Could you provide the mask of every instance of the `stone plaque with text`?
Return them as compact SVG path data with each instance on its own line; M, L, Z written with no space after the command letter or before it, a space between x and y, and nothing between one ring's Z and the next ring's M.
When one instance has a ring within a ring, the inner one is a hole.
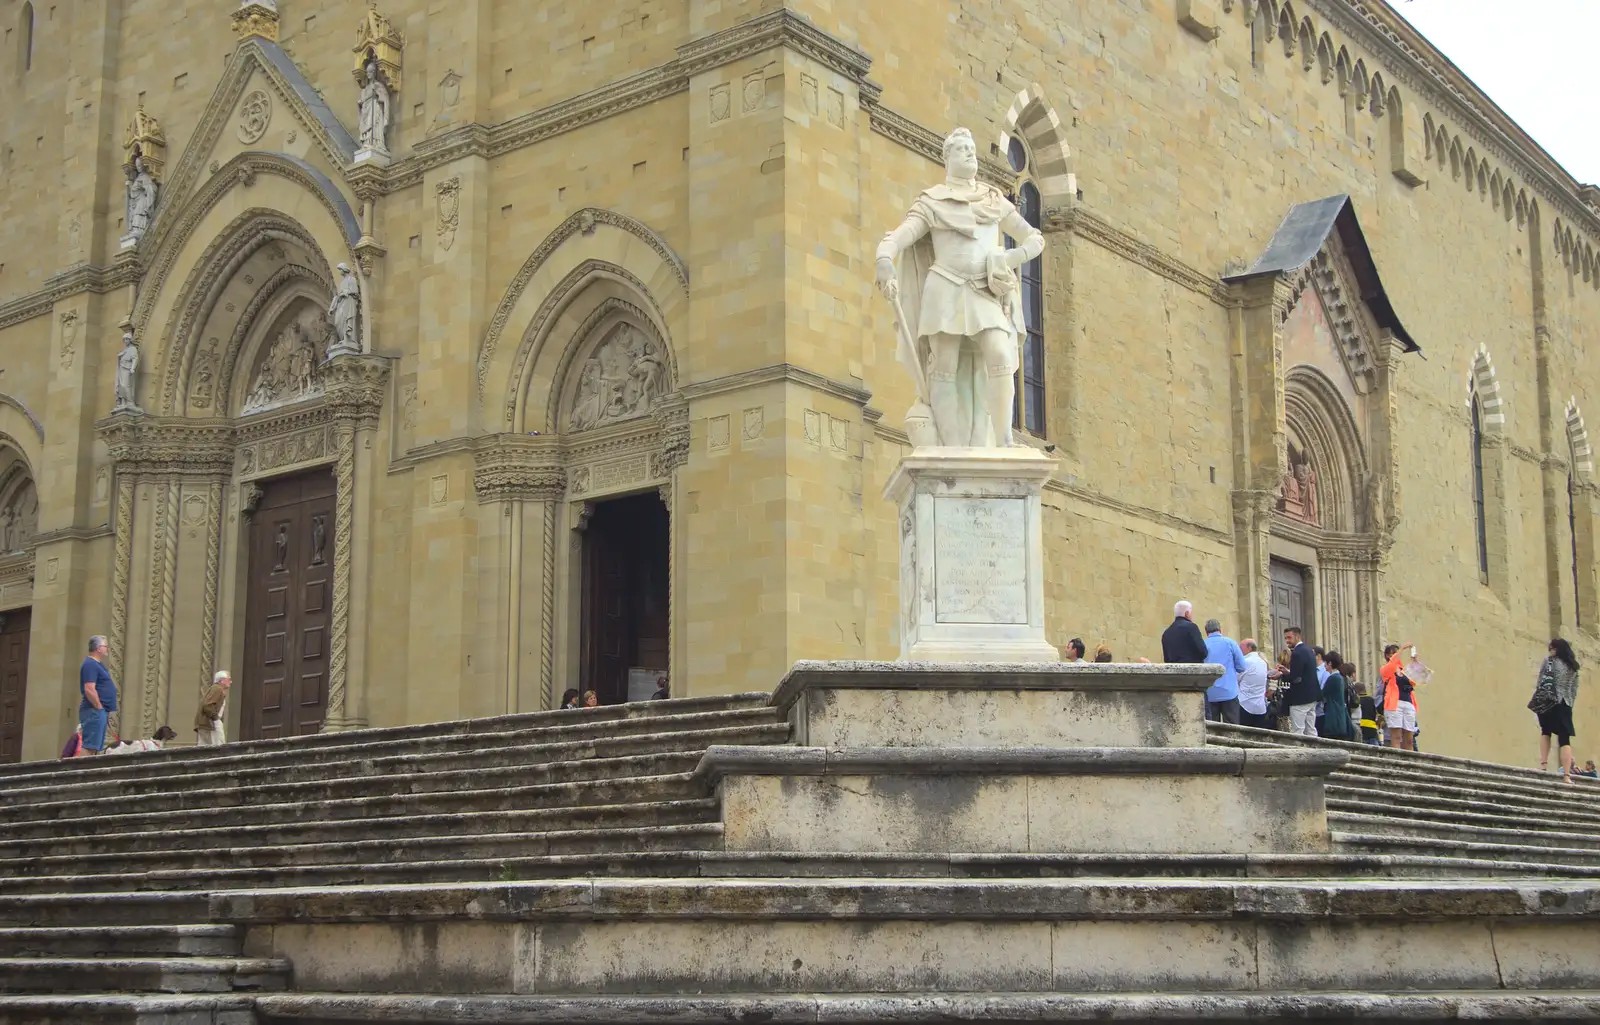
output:
M1026 502L1023 498L941 496L935 499L935 616L939 623L1019 624L1028 622L1026 527Z

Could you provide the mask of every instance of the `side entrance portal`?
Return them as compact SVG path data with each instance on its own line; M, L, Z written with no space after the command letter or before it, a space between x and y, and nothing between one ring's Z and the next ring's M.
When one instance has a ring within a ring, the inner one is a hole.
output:
M23 608L0 614L0 763L20 762L24 717L31 622L31 609ZM72 705L76 714L76 702Z
M330 470L261 482L262 494L249 522L244 665L238 679L237 697L241 702L241 739L258 739L317 733L326 712L332 588L335 479Z
M663 674L668 664L669 517L658 493L653 492L595 503L584 529L582 574L580 689L595 690L601 704L628 701L630 671L637 668Z

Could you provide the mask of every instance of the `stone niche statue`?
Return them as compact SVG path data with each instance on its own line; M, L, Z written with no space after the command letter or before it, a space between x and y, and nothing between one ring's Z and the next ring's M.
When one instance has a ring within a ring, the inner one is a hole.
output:
M359 283L348 265L341 263L336 266L341 278L336 292L327 308L327 318L333 333L326 350L328 359L343 355L360 354L362 350L359 328L360 306L360 292Z
M141 155L136 152L128 169L128 182L126 188L126 208L124 244L136 243L147 232L152 219L158 196L158 186L145 164Z
M902 224L884 237L876 252L876 283L894 306L898 335L897 357L917 383L918 401L907 414L907 430L915 447L1012 447L1012 415L1020 336L1025 332L1017 269L1043 252L1043 237L996 187L977 180L978 164L976 144L967 128L957 128L943 141L946 181L921 192ZM1002 233L1018 241L1016 248L1005 249Z
M384 157L388 156L386 137L391 115L392 97L378 61L370 52L364 67L364 80L359 100L358 145L361 150Z
M123 334L123 347L118 356L114 390L114 401L113 412L126 411L143 412L136 402L137 371L140 359L140 354L133 332L129 330Z

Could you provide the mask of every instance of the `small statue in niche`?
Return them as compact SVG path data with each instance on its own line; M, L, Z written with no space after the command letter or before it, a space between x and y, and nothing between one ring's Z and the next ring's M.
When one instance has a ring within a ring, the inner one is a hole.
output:
M325 539L325 516L315 516L312 521L311 541L312 545L311 565L320 565L324 563Z
M125 239L136 241L141 238L149 228L158 195L158 186L146 167L142 157L136 151L127 172L129 179L126 189L126 228Z
M284 523L279 525L274 542L274 552L275 562L273 572L285 572L288 557L289 535L288 525Z
M1314 526L1319 524L1317 484L1317 474L1308 460L1295 469L1301 488L1301 498L1306 521Z
M364 68L364 81L359 100L358 144L361 149L387 155L386 134L390 118L391 94L375 55L369 52Z
M114 401L113 412L124 411L142 412L136 401L136 376L140 358L139 351L133 332L129 330L123 334L123 347L118 356L114 392Z
M357 354L361 352L359 325L360 291L359 284L348 265L340 263L337 268L341 276L340 283L327 309L327 317L333 333L327 352L328 359L343 355Z
M1278 509L1288 517L1313 526L1320 526L1317 490L1317 476L1308 455L1292 444L1288 448L1289 470L1281 483Z

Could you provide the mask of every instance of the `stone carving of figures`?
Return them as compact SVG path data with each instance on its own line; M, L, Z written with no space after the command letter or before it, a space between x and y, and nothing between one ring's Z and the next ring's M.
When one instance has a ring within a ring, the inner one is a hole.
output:
M113 412L125 410L141 411L136 402L136 376L140 358L138 347L132 332L128 331L123 336L123 347L118 356L115 383Z
M589 358L582 368L573 410L569 423L569 429L574 432L584 430L597 424L601 416L601 364L597 358Z
M142 237L149 227L157 200L158 186L144 165L143 158L135 154L129 173L126 204L126 236L136 240Z
M1317 481L1315 470L1308 461L1300 464L1296 469L1296 475L1299 481L1301 494L1301 502L1306 522L1315 525L1319 524Z
M328 308L327 317L334 333L327 354L330 359L336 356L361 353L359 326L360 291L358 282L347 264L341 263L336 266L342 278Z
M665 369L660 354L652 340L641 334L634 334L633 359L629 370L630 412L646 412L664 391Z
M884 238L876 252L876 282L894 309L898 337L897 356L916 384L918 400L907 413L906 424L914 445L1005 447L1012 445L1014 378L1024 324L1017 269L1044 251L1043 233L1029 223L998 188L978 180L977 147L969 130L957 127L943 142L946 180L921 192L904 221ZM1004 236L1017 240L1015 248L1005 249Z
M12 543L13 532L12 527L13 513L10 508L0 509L0 551L9 553L14 550Z
M296 395L302 396L310 393L313 387L312 376L314 361L314 351L308 339L296 327L296 335L299 342L289 354L289 373L292 392Z
M391 96L387 85L383 80L380 67L376 59L369 58L365 66L365 81L359 98L359 148L387 154L386 133L390 118Z

